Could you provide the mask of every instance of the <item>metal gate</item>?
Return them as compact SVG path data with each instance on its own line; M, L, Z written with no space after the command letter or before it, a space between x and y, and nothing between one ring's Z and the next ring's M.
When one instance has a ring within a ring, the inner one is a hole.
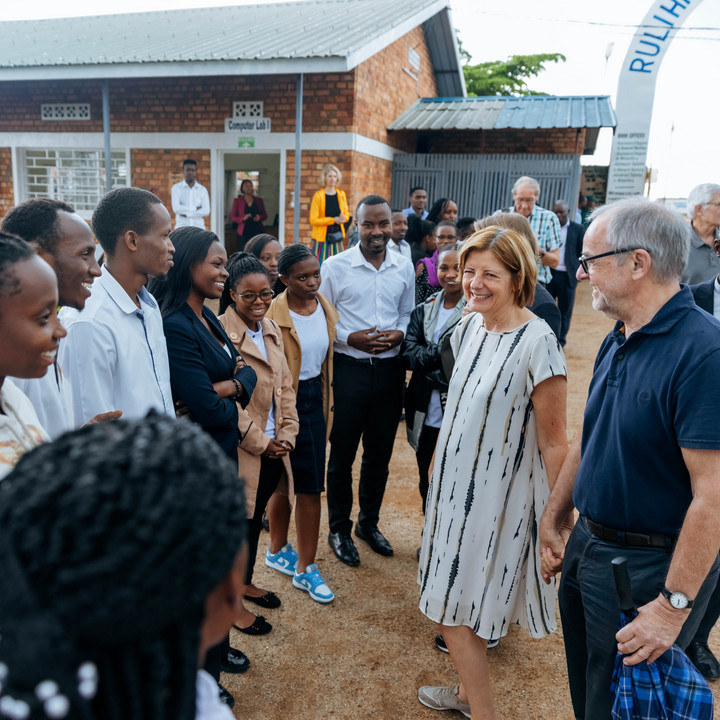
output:
M512 204L512 187L517 178L526 175L535 178L541 186L539 205L549 209L556 199L565 199L571 207L570 218L574 217L580 187L581 169L580 155L498 154L395 154L393 162L391 204L395 209L408 207L409 190L415 186L422 186L428 193L428 209L433 200L446 196L457 203L460 216L483 217L500 209L508 209Z

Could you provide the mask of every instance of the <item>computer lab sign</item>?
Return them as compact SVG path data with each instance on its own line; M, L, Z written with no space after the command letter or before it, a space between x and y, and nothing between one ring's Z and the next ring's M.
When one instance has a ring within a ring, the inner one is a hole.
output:
M607 191L607 202L643 194L649 136L657 77L661 64L670 43L691 12L701 4L702 0L655 0L635 33L623 63L618 83L616 103L617 124L613 140Z

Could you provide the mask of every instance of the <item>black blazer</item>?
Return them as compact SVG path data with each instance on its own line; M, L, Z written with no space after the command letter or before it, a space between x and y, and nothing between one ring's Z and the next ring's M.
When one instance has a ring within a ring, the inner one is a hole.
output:
M532 305L527 306L534 314L546 321L556 336L559 337L561 326L561 315L559 309L552 296L539 282L536 286L534 300Z
M565 263L568 275L568 281L571 288L575 288L577 285L576 273L579 266L579 258L582 253L582 245L586 227L573 221L569 221L566 239L565 252Z
M189 305L185 304L182 308L163 319L169 359L171 387L174 400L180 400L186 404L190 413L190 418L202 426L218 443L229 457L237 463L238 427L238 414L235 401L231 398L220 398L212 387L213 383L230 379L234 377L241 383L247 394L242 403L243 407L249 402L257 380L255 372L251 367L246 366L235 372L236 362L239 354L213 313L203 306L203 316L230 350L228 354L197 317Z
M691 285L690 289L693 295L696 305L707 312L712 315L714 312L714 290L715 276L711 279L695 285Z

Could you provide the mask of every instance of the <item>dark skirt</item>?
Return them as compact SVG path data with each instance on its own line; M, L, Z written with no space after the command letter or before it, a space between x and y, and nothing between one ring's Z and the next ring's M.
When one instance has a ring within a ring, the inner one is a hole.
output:
M296 402L299 424L299 430L294 448L289 457L293 474L294 493L319 494L325 490L326 428L323 410L322 384L320 376L307 380L299 381Z

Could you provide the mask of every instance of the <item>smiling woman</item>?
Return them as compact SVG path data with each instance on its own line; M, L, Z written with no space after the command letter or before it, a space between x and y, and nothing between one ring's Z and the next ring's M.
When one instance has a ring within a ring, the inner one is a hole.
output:
M0 478L8 473L17 462L22 454L48 439L29 401L6 377L10 375L23 378L40 378L54 362L59 340L66 334L57 317L57 284L54 273L49 266L35 255L31 246L18 238L0 233L0 349Z

